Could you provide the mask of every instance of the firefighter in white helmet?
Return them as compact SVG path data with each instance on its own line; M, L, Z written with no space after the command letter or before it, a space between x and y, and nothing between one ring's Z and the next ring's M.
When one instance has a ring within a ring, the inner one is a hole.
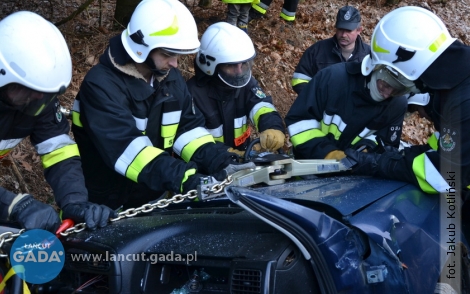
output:
M355 173L373 175L414 183L427 193L448 193L451 186L448 181L449 177L453 179L452 189L461 193L464 200L468 197L470 185L470 142L467 134L470 124L470 47L451 37L446 27L440 18L428 10L418 7L401 7L385 15L376 26L371 39L372 53L362 62L362 70L366 73L378 66L386 65L396 70L409 79L414 81L417 86L433 95L433 122L437 132L430 137L426 145L413 146L402 151L390 150L380 155L361 154L349 149L346 154L357 163L353 168Z
M366 72L361 70L361 62L344 62L331 65L317 72L309 81L301 91L286 115L285 120L293 147L294 154L297 159L333 159L340 160L345 157L345 150L351 148L355 150L366 148L368 153L376 152L386 146L399 147L404 117L407 106L407 98L403 95L417 91L414 83L403 74L387 64L377 66Z
M197 105L205 115L205 126L216 140L225 144L229 150L243 156L246 148L250 141L251 130L249 125L250 121L260 133L260 139L261 147L271 150L277 150L284 146L285 137L283 121L273 105L271 96L265 94L252 74L253 60L256 54L253 44L249 36L235 27L225 22L219 22L208 27L201 39L201 46L195 60L195 76L188 80L188 87Z
M120 36L112 38L99 63L88 72L84 79L74 104L72 129L81 154L87 187L92 200L113 207L135 207L164 196L166 192L179 193L194 189L200 181L201 173L225 177L229 166L234 171L241 166L234 167L233 155L225 150L221 151L211 135L204 127L204 117L194 104L183 77L177 68L179 55L197 53L200 44L195 21L189 10L178 0L143 0L136 8L127 27Z
M72 63L66 42L59 30L51 23L35 13L24 11L11 14L0 21L0 84L0 160L4 157L28 135L41 158L46 180L53 189L56 202L63 212L63 218L69 218L77 222L85 222L90 229L106 226L109 217L114 217L116 213L107 207L88 202L88 198L81 167L78 149L75 143L69 136L69 123L60 111L60 106L57 96L64 93L71 80L72 74ZM60 223L57 212L49 205L36 200L31 195L22 193L17 194L0 187L0 219L18 222L25 229L45 229L55 233Z

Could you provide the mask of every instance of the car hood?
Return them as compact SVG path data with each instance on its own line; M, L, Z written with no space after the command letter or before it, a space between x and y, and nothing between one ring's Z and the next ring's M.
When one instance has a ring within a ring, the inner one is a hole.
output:
M238 187L228 187L225 191L232 201L253 213L266 222L286 233L296 244L301 243L300 247L307 247L308 243L301 240L312 237L321 251L338 290L350 293L432 293L444 265L449 248L447 242L453 242L456 237L448 237L455 232L441 228L454 228L449 220L442 220L438 195L425 194L418 188L410 184L367 177L349 177L316 178L315 179L262 188L256 190ZM307 259L314 255L305 254ZM439 257L444 257L442 263ZM379 275L385 278L378 279Z
M311 180L290 182L280 185L257 188L256 191L261 193L279 198L287 199L294 202L300 202L305 205L310 206L320 205L325 206L340 213L343 218L350 216L370 205L379 199L409 184L396 181L360 176L337 176L339 177L311 178Z

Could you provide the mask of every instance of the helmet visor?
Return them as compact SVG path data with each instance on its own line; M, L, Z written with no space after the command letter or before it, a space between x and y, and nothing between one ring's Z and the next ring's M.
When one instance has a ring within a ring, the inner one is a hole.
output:
M199 48L187 49L182 49L164 48L159 48L161 49L166 52L166 53L171 55L172 54L177 54L173 56L179 55L183 55L197 53L198 49Z
M228 85L235 88L239 88L243 87L248 84L251 77L252 68L253 64L253 59L247 61L236 63L224 63L218 65L218 75L221 80Z
M2 101L14 109L24 113L31 116L36 116L40 114L59 93L49 93L39 92L19 84L13 83L5 86L0 89L0 100Z
M381 66L377 71L377 83L378 89L385 92L389 96L401 96L406 94L410 92L414 87L414 83L406 78L397 71L392 68L388 66Z

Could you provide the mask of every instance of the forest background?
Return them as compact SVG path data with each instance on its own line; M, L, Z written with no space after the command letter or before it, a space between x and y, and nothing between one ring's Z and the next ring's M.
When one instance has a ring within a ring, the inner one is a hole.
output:
M365 42L370 43L370 37L375 26L382 16L398 7L410 5L424 7L436 13L446 24L451 34L465 44L470 45L470 0L429 0L423 1L405 0L401 1L391 0L335 1L329 0L300 0L294 23L286 23L279 16L283 0L274 0L264 18L252 21L248 27L249 35L254 42L257 53L252 73L266 93L272 96L274 103L283 118L297 96L290 85L293 72L303 52L317 41L331 37L335 32L334 26L338 9L346 5L354 6L361 12L363 28L361 36ZM83 78L89 69L98 62L98 58L106 48L110 38L122 32L138 0L0 0L0 19L16 11L27 10L35 12L57 25L65 37L71 53L73 64L73 75L71 84L64 95L59 98L63 106L70 109ZM7 157L0 161L0 186L16 193L30 193L43 202L55 205L52 188L45 181L40 159L28 140L23 140ZM205 8L199 7L197 0L182 0L195 17L200 37L209 25L225 19L227 6L219 0L212 0L212 4ZM417 112L408 112L404 123L402 140L411 144L423 144L434 130L432 122L419 116ZM179 59L179 68L186 79L194 74L193 61L194 55L187 55Z

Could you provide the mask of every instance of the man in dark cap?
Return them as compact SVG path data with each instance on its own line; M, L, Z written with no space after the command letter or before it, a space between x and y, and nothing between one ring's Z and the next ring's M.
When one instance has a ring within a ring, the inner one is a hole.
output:
M316 42L305 51L298 64L293 75L292 82L292 86L297 95L301 91L318 71L333 64L344 62L361 62L364 57L370 53L370 46L364 43L359 35L362 31L360 12L355 8L351 6L345 6L340 8L337 14L336 25L336 34L331 38Z

